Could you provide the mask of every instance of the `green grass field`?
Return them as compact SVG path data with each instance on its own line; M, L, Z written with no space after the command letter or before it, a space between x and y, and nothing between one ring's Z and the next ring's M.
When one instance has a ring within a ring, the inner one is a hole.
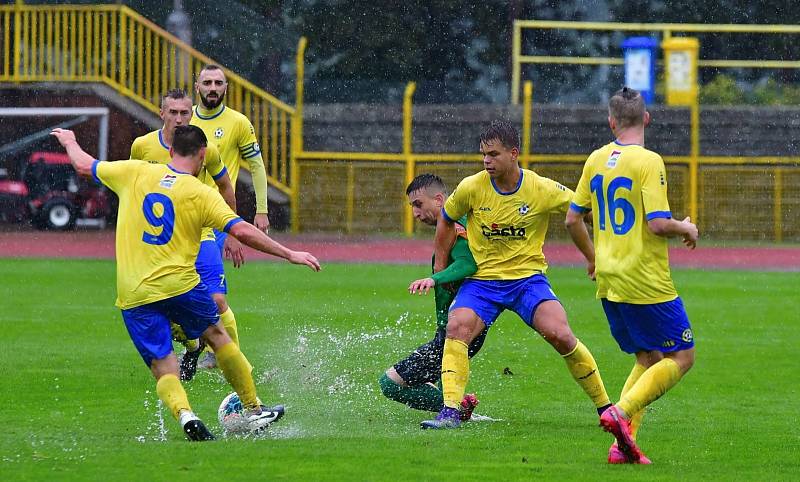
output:
M261 397L269 403L285 402L288 413L267 438L253 440L232 439L203 444L186 443L178 424L158 408L154 382L129 340L114 302L114 265L109 261L0 260L0 329L0 408L4 425L0 433L0 480L442 480L449 477L470 480L554 479L559 480L797 480L800 469L800 389L796 351L800 343L800 273L754 273L727 271L677 271L673 274L693 323L697 344L697 365L679 385L651 407L639 436L641 446L654 462L652 466L608 466L604 458L611 438L598 428L594 408L571 379L557 353L512 314L504 314L491 331L481 354L475 359L469 388L482 400L477 412L503 421L471 423L456 431L422 432L417 425L430 414L413 411L383 398L375 381L384 370L433 335L433 298L408 296L404 287L427 271L425 266L327 265L320 274L284 264L252 263L237 271L230 269L231 301L239 323L243 349L255 367ZM579 269L551 267L550 280L567 309L574 331L593 351L612 399L616 398L633 361L613 343L591 285ZM195 410L217 432L216 407L230 390L217 373L203 372L186 387Z

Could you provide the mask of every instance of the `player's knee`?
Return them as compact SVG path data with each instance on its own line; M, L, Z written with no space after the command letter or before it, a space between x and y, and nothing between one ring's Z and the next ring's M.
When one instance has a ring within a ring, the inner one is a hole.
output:
M682 350L673 354L672 354L671 358L677 363L680 369L682 374L684 374L690 370L693 366L695 361L695 352L694 347L686 350Z
M482 322L478 317L452 315L449 319L446 330L446 337L456 339L468 344L474 339L477 328Z
M401 388L400 385L395 382L385 373L379 378L379 384L382 392L384 396L390 399L395 399L398 393Z
M207 328L203 333L203 338L208 342L212 349L216 351L221 347L228 343L233 342L221 323L217 323Z
M218 312L221 314L228 310L229 307L225 295L221 293L214 293L212 296L214 301L217 306Z

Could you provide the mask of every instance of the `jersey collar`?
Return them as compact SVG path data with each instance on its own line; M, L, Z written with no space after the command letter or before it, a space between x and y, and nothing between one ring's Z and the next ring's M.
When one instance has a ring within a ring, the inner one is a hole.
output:
M623 144L616 139L615 138L614 143L620 146L642 146L641 144L633 143L627 144Z
M168 152L170 148L164 141L162 133L163 129L159 129L158 132L158 138L159 142L163 148L164 147Z
M199 118L203 120L210 120L215 118L222 114L225 109L225 105L223 104L212 110L208 110L201 108L199 104L195 106L195 114Z
M506 192L501 191L495 183L494 179L490 178L491 183L494 189L498 194L503 195L510 195L515 193L519 190L523 180L524 172L522 169L519 169L520 176L518 182L516 186L512 191Z
M170 164L167 164L167 167L174 172L180 174L186 174L188 175L189 173L182 171L179 170L175 168Z

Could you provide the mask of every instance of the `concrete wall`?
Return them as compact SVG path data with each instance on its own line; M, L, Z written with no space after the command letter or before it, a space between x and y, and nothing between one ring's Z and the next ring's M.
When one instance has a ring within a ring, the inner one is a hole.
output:
M701 111L701 154L708 155L767 156L800 156L800 108L770 107L704 107ZM306 150L385 152L400 152L402 148L402 107L355 104L311 105L306 107L304 129ZM414 106L414 152L478 152L478 133L492 119L501 118L513 121L521 128L522 110L519 106L494 105ZM556 153L587 154L597 147L612 140L606 121L607 114L603 106L566 106L534 105L532 121L532 153ZM689 155L689 110L680 108L653 107L651 111L652 122L647 132L647 146L663 155Z

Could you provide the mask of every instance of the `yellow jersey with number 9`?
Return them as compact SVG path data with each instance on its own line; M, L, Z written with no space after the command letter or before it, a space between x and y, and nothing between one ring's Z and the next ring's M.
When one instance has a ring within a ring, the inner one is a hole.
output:
M131 147L130 159L144 160L153 163L168 164L171 160L169 153L170 146L165 143L160 129L136 138ZM209 142L207 146L203 165L196 177L209 186L218 190L216 181L226 174L227 170L220 157L219 151L213 143ZM203 228L202 240L215 240L215 236L211 228Z
M470 278L488 280L515 280L546 272L547 264L542 249L551 213L566 213L573 194L571 190L552 180L538 175L530 170L520 169L520 178L515 190L502 193L485 170L463 179L446 201L442 213L454 222L467 214L467 237L470 249L478 266L477 272Z
M205 185L192 175L174 170L171 166L136 160L109 162L94 161L91 171L96 182L104 184L118 195L119 203L116 236L117 280L117 308L127 309L183 294L196 286L201 281L194 267L201 239L201 228L208 227L227 232L233 225L241 220L229 207L218 192Z
M669 268L667 239L652 233L648 226L648 220L659 218L672 218L667 197L667 181L664 163L659 155L638 145L623 145L615 141L593 152L586 161L571 207L578 212L592 211L595 252L595 269L597 284L597 297L612 301L636 304L649 304L670 301L678 297L672 281Z

